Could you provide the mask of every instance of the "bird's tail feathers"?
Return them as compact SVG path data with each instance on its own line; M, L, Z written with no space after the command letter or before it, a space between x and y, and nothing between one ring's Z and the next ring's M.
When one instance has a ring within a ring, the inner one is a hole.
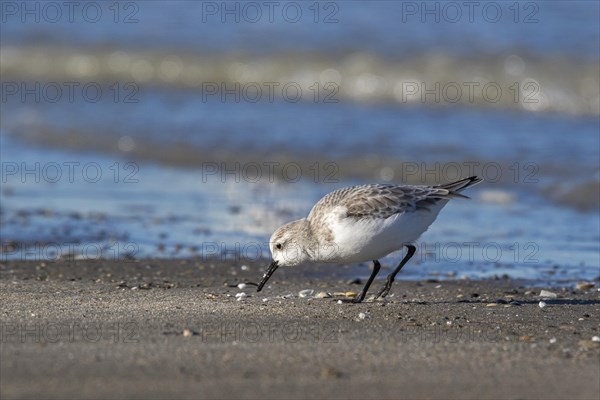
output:
M469 198L469 197L458 193L471 186L474 186L484 180L480 177L474 176L470 176L472 177L467 178L457 181L449 183L436 186L438 188L445 189L450 192L450 197Z

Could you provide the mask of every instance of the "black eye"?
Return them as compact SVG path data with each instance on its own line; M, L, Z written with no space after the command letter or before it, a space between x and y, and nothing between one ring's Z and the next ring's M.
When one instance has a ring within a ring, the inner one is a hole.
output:
M279 243L277 243L275 247L278 249L281 249L282 247L283 246Z

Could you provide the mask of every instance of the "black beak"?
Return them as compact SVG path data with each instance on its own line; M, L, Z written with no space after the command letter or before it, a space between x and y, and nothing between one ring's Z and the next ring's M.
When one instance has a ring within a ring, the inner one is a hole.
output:
M263 277L263 278L259 285L258 284L257 292L261 291L263 287L271 276L279 266L277 261L272 261Z

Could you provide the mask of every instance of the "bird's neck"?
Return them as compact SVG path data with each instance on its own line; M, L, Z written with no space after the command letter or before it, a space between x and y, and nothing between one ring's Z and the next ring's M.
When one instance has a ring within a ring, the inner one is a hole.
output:
M317 253L317 247L318 249L317 241L312 228L309 221L304 219L297 222L301 222L296 226L296 232L298 243L302 243L302 250L310 260L314 259Z
M318 235L315 235L314 227L310 223L307 219L303 227L303 234L305 246L304 251L308 256L311 260L316 261L320 259L320 249L323 245L317 240Z

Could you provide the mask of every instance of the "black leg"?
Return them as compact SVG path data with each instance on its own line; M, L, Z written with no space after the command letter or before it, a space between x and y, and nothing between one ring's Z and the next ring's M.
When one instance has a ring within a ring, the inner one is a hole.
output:
M385 286L382 289L378 294L376 298L385 298L388 294L391 288L396 276L403 267L410 259L414 254L416 250L416 247L412 245L406 245L408 250L406 256L402 260L398 266L393 272L388 275Z
M379 264L378 260L373 260L373 270L366 284L359 294L354 298L350 300L348 300L345 302L359 303L363 301L366 295L369 288L379 271L381 267L380 262Z

